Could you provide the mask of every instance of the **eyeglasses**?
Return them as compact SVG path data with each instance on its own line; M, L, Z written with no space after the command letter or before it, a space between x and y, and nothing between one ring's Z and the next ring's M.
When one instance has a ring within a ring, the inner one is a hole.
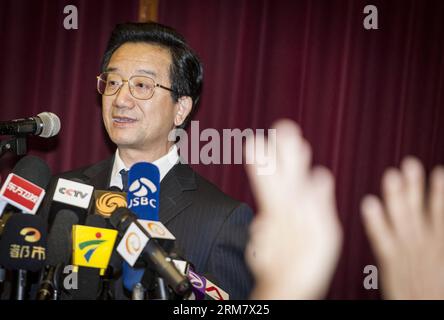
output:
M116 94L121 88L125 82L128 82L130 92L133 97L137 99L143 100L147 100L153 97L155 88L158 87L169 91L174 92L172 89L161 85L155 82L152 78L144 76L134 75L136 76L131 76L128 80L124 80L119 74L106 72L97 76L97 88L98 92L102 95L109 96Z

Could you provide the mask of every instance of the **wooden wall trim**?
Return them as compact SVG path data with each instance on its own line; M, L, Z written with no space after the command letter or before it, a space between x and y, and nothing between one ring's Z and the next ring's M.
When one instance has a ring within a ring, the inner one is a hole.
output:
M145 22L152 21L157 22L158 18L158 4L159 0L139 0L139 22Z

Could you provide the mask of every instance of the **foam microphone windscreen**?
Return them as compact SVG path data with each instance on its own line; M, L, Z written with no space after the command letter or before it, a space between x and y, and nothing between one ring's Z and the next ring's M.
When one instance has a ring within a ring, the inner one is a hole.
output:
M114 192L123 192L123 190L116 186L111 186L109 189L109 191Z
M78 224L78 218L76 214L71 210L67 209L61 209L56 215L49 234L48 237L48 244L47 265L54 266L58 264L62 264L66 265L70 263L72 252L72 229L73 225Z
M107 228L107 224L106 220L102 217L98 215L88 215L86 218L86 220L85 225L88 226L99 228Z
M17 214L10 217L4 229L4 233L0 242L0 265L10 270L20 270L37 271L44 267L46 257L47 241L46 224L41 217L27 214Z
M12 173L13 173L31 182L44 189L46 189L48 185L51 178L51 171L46 162L39 158L31 155L27 155L18 161L14 167Z

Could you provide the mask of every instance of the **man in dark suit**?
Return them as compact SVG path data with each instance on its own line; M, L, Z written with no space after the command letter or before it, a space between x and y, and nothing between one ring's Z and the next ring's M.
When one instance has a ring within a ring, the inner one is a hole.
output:
M168 139L172 130L185 127L196 107L201 92L203 73L201 63L180 35L170 28L155 23L118 25L113 32L104 55L101 74L98 78L98 90L102 97L102 114L105 127L110 138L117 146L116 154L111 158L89 167L65 173L58 176L68 179L79 179L99 189L107 189L112 186L123 188L122 174L136 162L150 162L158 165L161 180L159 218L176 237L176 245L182 250L182 254L194 265L198 273L211 275L216 284L229 293L231 299L247 299L252 287L252 279L244 260L244 251L248 236L248 227L252 217L251 209L246 205L232 199L180 161L175 143ZM116 298L125 298L120 282L116 282Z

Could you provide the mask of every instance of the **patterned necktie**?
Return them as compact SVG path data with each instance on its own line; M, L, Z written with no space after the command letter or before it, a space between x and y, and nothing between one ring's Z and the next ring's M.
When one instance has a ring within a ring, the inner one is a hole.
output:
M121 174L122 180L122 191L124 192L128 192L128 171L124 169L122 169L119 173Z

